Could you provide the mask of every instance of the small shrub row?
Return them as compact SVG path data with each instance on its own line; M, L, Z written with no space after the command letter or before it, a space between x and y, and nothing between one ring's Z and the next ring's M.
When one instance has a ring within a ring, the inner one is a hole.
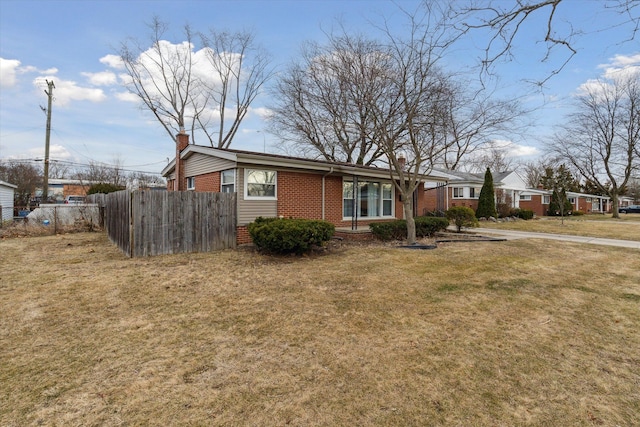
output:
M407 238L407 227L406 220L396 220L387 222L371 223L369 226L374 236L381 240L401 240ZM450 222L446 218L421 216L423 217L415 217L416 235L417 238L433 236L436 232L446 230Z
M253 222L248 224L247 228L254 244L260 249L271 253L284 254L293 253L300 254L309 250L314 246L321 246L330 240L335 231L334 225L326 221L318 220L274 218L265 218L259 217Z

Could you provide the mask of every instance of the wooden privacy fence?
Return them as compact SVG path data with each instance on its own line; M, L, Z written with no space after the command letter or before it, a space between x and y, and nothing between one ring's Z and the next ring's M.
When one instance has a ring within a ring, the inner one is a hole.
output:
M104 224L109 238L128 256L134 257L193 252L203 252L236 247L236 193L171 192L165 191L124 190L106 195L90 196L90 201L104 206Z

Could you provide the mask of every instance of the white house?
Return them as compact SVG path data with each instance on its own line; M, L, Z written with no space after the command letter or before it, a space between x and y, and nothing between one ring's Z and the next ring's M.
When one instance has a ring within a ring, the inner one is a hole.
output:
M14 197L14 193L17 186L0 180L0 199L1 221L8 221L13 219Z

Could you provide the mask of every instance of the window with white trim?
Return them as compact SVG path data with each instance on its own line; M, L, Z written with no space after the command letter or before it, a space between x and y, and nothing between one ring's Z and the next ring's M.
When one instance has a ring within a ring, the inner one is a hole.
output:
M542 204L549 205L550 203L550 196L548 195L543 195L542 198Z
M221 193L231 193L235 192L235 169L228 169L230 170L225 170L221 172Z
M464 187L453 187L453 198L464 198Z
M519 199L522 201L531 201L532 199L532 195L520 194Z
M354 216L354 208L355 208L358 217L367 218L393 217L394 207L394 192L392 183L387 182L367 181L358 181L355 187L353 181L344 181L343 183L343 218L350 218ZM355 197L356 206L354 207L354 191L356 192Z
M568 200L572 205L575 204L576 200L576 198L574 197L569 197Z
M470 187L470 198L473 199L478 199L481 191L481 188Z
M186 184L187 190L195 190L195 177L187 177L186 180Z
M245 199L257 199L272 200L276 199L276 185L277 175L276 171L256 169L245 169L245 180L244 191Z

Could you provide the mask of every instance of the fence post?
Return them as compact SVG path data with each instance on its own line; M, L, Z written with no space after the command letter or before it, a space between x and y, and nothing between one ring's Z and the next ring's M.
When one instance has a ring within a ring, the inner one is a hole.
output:
M133 258L134 254L134 209L133 204L134 200L133 195L133 191L129 191L129 240L130 250L129 257Z

